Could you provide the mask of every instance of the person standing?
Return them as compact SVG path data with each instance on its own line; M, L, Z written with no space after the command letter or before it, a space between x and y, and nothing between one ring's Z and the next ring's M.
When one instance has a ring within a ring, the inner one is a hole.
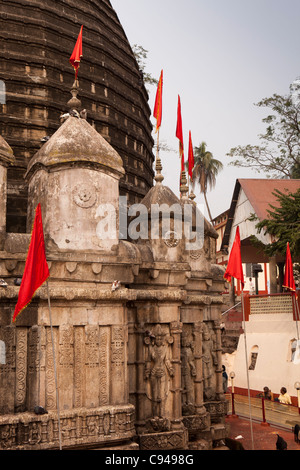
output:
M223 364L222 366L222 375L223 385L223 389L224 395L227 391L228 385L228 377L225 366Z
M255 295L255 287L254 282L252 278L249 278L249 294L251 295Z

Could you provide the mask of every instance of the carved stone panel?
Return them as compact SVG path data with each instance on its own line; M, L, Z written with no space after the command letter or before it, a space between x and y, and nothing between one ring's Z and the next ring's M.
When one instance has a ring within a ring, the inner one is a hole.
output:
M182 411L183 415L189 415L195 413L195 379L197 374L196 371L196 364L194 354L195 347L194 342L191 325L185 325L182 335L181 342L181 364L182 386Z
M74 333L72 325L61 325L59 329L59 374L60 396L60 407L63 409L69 409L73 406L74 386Z
M85 383L84 379L85 361L84 353L85 355L84 344L84 327L74 327L74 339L75 343L74 348L74 408L81 408L84 403L84 394Z
M90 407L94 407L99 406L99 396L100 392L99 387L99 325L87 325L85 328L85 379L86 381L85 386L85 390L86 402L85 406Z
M119 404L124 403L125 397L125 338L125 330L123 326L112 326L111 333L111 395L112 403Z
M15 406L17 411L24 411L26 404L26 391L27 369L27 328L18 328L17 331L16 354L16 387Z
M152 418L156 418L165 419L168 415L166 405L167 400L170 393L172 378L174 375L174 370L172 364L172 354L169 346L173 343L173 337L169 335L167 331L163 330L160 324L157 325L149 328L149 329L146 333L144 341L145 345L145 367L144 376L146 383L146 395L151 402L152 410Z
M46 328L46 354L45 375L45 379L46 401L46 410L55 410L57 405L56 402L56 393L55 374L53 352L52 343L51 332L50 328ZM54 343L56 344L57 331L54 327L53 331ZM56 350L58 349L56 346Z
M107 327L100 328L99 363L99 375L100 397L100 406L107 405L109 404L109 355L110 333L110 329Z

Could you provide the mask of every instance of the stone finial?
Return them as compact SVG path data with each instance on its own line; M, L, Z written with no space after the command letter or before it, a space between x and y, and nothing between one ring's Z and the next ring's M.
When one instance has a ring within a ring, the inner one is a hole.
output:
M181 199L184 200L188 200L188 195L187 197L188 192L188 188L187 184L186 173L185 171L182 171L181 178L181 183L180 187Z
M196 197L196 196L193 191L193 189L192 189L189 195L189 198L193 203L194 201Z
M162 183L162 182L164 179L164 178L161 172L162 172L162 165L161 160L158 156L156 160L156 168L155 166L156 173L155 178L154 178L157 184Z
M72 98L68 101L67 105L70 110L75 110L79 112L81 108L81 102L78 98L77 96L79 91L79 81L77 80L75 80L71 89Z

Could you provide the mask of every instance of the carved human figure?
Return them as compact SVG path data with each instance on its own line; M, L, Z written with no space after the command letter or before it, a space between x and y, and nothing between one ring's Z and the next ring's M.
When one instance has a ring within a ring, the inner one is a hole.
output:
M212 399L214 395L213 379L214 373L214 366L217 365L217 357L214 350L212 336L209 327L206 325L204 325L203 330L203 340L202 344L203 358L203 371L204 391L204 395L206 399Z
M153 416L162 417L164 416L164 411L165 401L168 394L168 376L173 377L174 373L170 360L168 358L168 344L165 339L165 336L162 331L160 325L158 325L154 334L145 338L145 342L148 346L148 357L145 366L145 379L150 381L150 398L152 402L152 410Z
M194 377L196 377L196 368L194 360L193 342L191 337L187 333L183 333L181 341L181 360L182 382L183 392L182 399L183 409L187 411L187 408L192 408L195 402L194 383Z

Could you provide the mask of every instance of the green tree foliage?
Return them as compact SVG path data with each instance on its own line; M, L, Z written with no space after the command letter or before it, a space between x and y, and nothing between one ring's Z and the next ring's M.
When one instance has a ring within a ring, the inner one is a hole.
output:
M135 44L132 47L133 52L139 67L139 68L143 75L143 78L144 82L150 85L156 85L158 84L158 80L154 78L151 74L146 72L146 66L145 62L147 59L148 51L143 48L142 46Z
M290 93L286 96L281 96L275 93L272 97L261 100L256 106L263 107L271 109L272 113L262 120L267 126L265 134L259 135L262 145L254 145L239 146L231 149L227 155L232 158L236 158L229 164L238 167L252 168L259 173L264 172L268 177L291 178L300 178L300 84L294 83L290 88Z
M207 150L207 145L204 141L197 147L196 145L194 148L194 161L195 161L193 173L193 184L199 184L200 189L200 193L203 194L210 219L212 223L212 217L207 198L207 192L209 188L212 189L215 187L217 175L223 168L223 164L218 160L214 158L212 153ZM186 162L187 170L188 168L188 162Z
M268 210L268 218L261 221L256 225L259 234L262 231L269 234L274 238L274 242L267 245L264 245L258 241L256 237L253 237L253 242L256 246L260 245L265 253L269 256L272 256L276 254L281 254L285 257L287 244L289 242L292 257L293 261L299 261L300 257L300 188L294 193L282 192L276 189L273 194L276 196L278 202L278 206L270 205L270 210ZM252 220L255 220L255 216L252 216Z

